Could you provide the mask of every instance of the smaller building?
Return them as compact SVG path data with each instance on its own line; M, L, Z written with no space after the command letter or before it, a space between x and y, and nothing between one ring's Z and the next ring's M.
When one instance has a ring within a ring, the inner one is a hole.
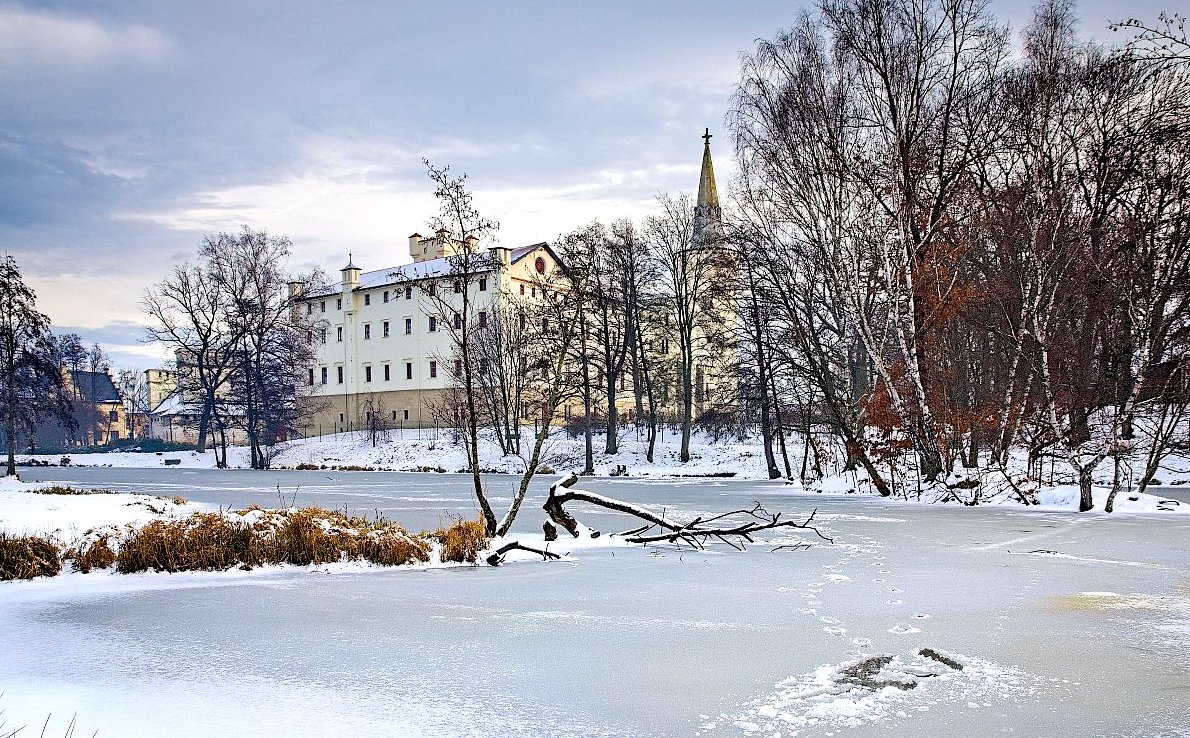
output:
M115 382L107 371L86 371L64 370L63 375L67 391L72 400L73 415L78 424L77 442L82 445L107 445L124 437L128 429L124 400Z

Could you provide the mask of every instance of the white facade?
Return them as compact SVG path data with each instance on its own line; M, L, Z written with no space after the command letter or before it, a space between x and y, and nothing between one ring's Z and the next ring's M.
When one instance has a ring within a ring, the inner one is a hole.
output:
M424 427L434 424L427 406L452 385L457 363L452 329L462 320L463 288L467 289L470 326L481 326L491 319L493 306L497 301L536 291L537 277L553 269L557 261L548 246L542 243L516 249L494 248L482 253L488 266L464 280L453 275L457 262L453 257L464 246L441 232L433 238L409 237L413 264L365 272L351 263L341 271L341 282L296 298L297 309L316 322L326 339L319 343L315 364L307 369L306 379L314 412L302 435L345 431L363 426L368 412L380 413L387 427Z

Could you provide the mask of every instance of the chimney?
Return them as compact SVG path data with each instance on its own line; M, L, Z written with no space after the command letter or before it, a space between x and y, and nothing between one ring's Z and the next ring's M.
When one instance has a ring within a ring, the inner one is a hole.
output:
M467 253L477 253L478 249L479 239L473 235L468 235L464 241Z
M410 256L415 262L421 260L422 252L421 242L423 238L420 233L411 234L408 239Z

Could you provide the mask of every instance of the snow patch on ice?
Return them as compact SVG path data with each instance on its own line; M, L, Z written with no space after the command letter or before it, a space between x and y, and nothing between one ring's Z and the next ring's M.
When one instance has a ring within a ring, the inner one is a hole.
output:
M956 654L944 654L962 664L963 670L955 670L937 661L920 655L887 657L889 662L872 675L873 682L867 686L854 677L855 669L870 657L822 666L814 671L777 683L774 693L749 700L734 714L724 714L714 723L708 722L701 727L712 735L732 728L745 735L829 735L840 729L874 723L911 719L914 713L928 712L932 707L983 705L990 706L997 702L1027 699L1035 679L1017 669L974 657Z

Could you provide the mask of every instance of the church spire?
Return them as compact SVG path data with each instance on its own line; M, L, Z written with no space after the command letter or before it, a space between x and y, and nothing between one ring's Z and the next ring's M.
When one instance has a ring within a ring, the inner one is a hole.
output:
M715 182L710 146L711 135L708 127L703 135L704 145L698 193L695 209L695 222L696 238L701 242L718 238L721 234L721 212Z

